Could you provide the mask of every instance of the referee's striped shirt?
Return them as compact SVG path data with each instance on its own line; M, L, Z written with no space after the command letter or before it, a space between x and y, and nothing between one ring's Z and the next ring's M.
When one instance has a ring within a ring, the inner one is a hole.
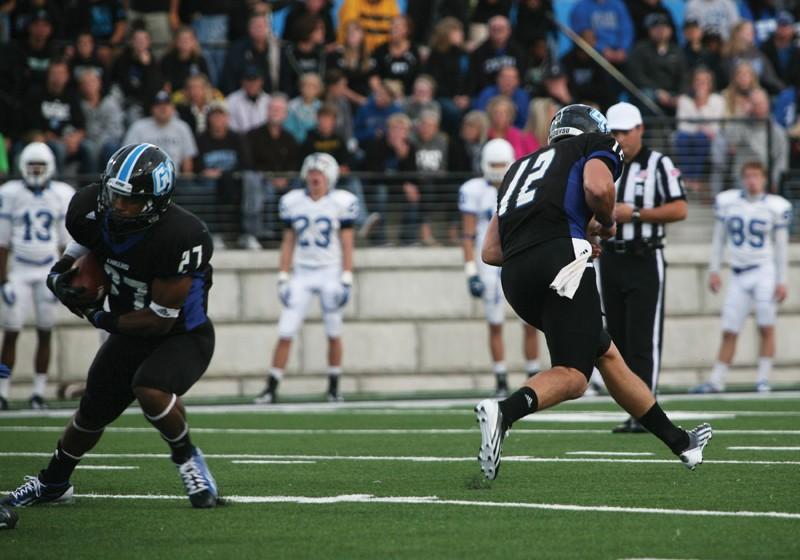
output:
M617 203L625 203L641 209L656 207L675 200L685 200L686 196L680 172L668 156L644 146L633 160L625 160L622 173L616 184ZM618 226L616 239L628 241L641 239L650 240L664 239L665 233L664 224L640 223L626 223Z

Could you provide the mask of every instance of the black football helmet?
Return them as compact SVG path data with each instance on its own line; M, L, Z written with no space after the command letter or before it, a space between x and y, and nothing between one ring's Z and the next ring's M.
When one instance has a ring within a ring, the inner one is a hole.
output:
M126 145L115 152L109 160L102 176L97 204L98 218L106 220L110 234L118 236L143 231L157 222L170 205L175 183L175 167L170 157L162 149L152 144L142 143ZM115 200L120 197L139 201L143 203L139 212L134 215L122 213L115 209Z
M566 138L586 133L596 132L610 135L610 131L607 120L601 111L593 107L582 104L573 104L561 108L554 116L550 125L548 143L552 144Z

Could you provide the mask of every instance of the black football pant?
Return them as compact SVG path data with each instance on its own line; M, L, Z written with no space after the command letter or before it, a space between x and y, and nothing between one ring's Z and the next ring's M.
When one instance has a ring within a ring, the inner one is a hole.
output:
M628 253L617 253L612 250L604 249L599 260L601 297L606 319L607 330L628 366L655 392L657 385L661 361L664 317L665 263L662 249L651 250L639 255Z

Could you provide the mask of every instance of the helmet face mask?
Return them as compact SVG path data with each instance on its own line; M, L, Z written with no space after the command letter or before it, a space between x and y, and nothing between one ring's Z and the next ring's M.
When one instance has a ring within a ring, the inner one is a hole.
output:
M573 104L564 107L557 112L551 121L548 138L548 144L552 145L557 141L582 134L594 132L604 134L611 134L606 118L601 111L593 107L581 104Z
M29 144L25 147L20 155L19 162L19 169L25 183L28 188L34 191L39 191L44 188L55 173L55 158L51 150L46 144L39 142L34 142Z

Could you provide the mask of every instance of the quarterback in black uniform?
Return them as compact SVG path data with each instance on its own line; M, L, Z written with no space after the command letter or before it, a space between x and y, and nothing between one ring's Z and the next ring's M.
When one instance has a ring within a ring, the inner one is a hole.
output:
M712 435L711 426L704 424L688 432L674 425L667 417L646 385L628 367L603 327L599 296L596 288L591 258L599 253L596 236L608 238L614 235L616 227L613 218L615 199L614 179L619 176L622 165L622 150L611 136L605 117L597 110L585 105L571 105L560 109L550 124L549 145L517 161L508 171L498 194L498 210L491 223L483 246L482 257L487 264L502 266L502 284L507 300L524 321L543 331L551 356L552 368L529 379L522 388L501 402L491 399L482 400L475 408L482 435L479 459L483 473L490 480L497 476L505 433L515 421L529 414L583 396L594 366L598 367L613 398L672 450L692 470L702 461L702 452Z
M63 433L48 467L32 477L0 501L16 507L71 499L73 492L69 477L81 458L96 445L106 426L113 421L136 399L145 416L167 443L193 507L215 507L218 497L216 484L199 449L191 444L185 410L179 398L204 374L214 351L214 329L206 314L208 293L212 279L211 257L213 245L207 228L196 216L170 202L175 180L174 164L164 151L151 144L132 144L119 149L109 161L100 184L88 186L74 196L67 211L66 227L74 240L50 272L47 285L64 305L110 335L97 353L88 373L85 396ZM101 263L110 281L108 300L110 311L104 311L101 302L82 307L78 302L82 289L71 287L70 281L77 269L72 266L77 258L89 252Z

